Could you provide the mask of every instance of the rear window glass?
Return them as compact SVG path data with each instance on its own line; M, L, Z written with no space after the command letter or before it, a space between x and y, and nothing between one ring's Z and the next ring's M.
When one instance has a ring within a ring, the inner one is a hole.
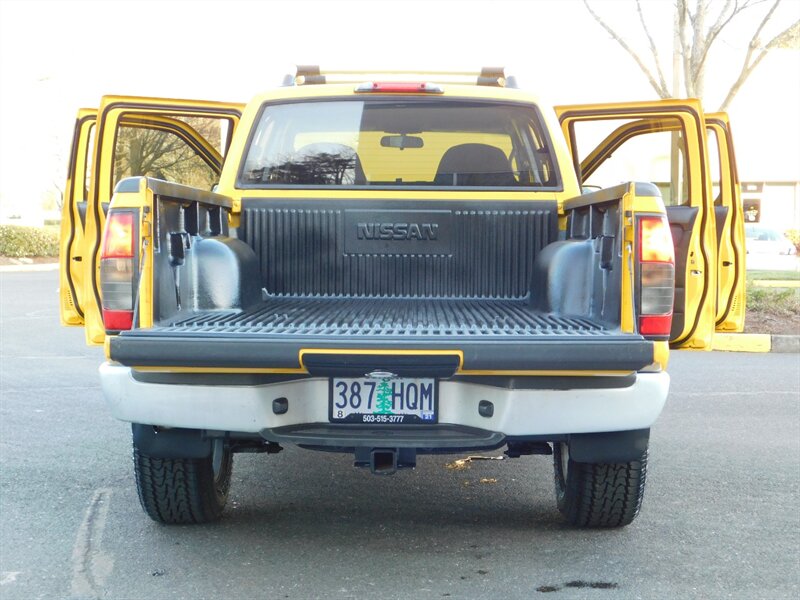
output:
M265 105L247 151L239 182L243 187L330 186L412 186L553 188L558 185L558 176L549 143L535 108L528 106L466 101L390 99L374 98Z

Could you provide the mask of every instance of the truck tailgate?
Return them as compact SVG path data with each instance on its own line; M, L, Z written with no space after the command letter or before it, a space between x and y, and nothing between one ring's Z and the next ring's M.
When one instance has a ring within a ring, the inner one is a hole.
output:
M653 345L640 336L607 329L591 319L537 312L527 300L358 298L292 298L271 297L245 311L204 311L172 323L147 329L135 329L110 339L111 359L130 366L199 367L265 369L308 369L300 354L320 350L341 349L351 356L361 349L366 354L376 352L388 357L385 368L392 368L391 352L451 352L459 359L453 367L460 372L497 371L589 370L596 371L635 371L653 362ZM370 359L376 368L384 360Z

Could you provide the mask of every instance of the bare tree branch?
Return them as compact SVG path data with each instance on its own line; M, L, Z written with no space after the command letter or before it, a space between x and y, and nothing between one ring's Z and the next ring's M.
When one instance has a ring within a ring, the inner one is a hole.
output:
M767 23L778 6L782 0L775 0L775 1L770 9L762 20L754 34L749 45L749 48L752 49L758 46L761 32ZM779 36L784 34L782 32Z
M747 52L739 75L730 88L719 110L724 112L741 87L756 67L763 59L772 47L777 44L782 37L788 34L793 28L797 26L798 22L793 23L788 27L772 38L767 44L762 46L760 40L760 34L781 1L782 0L775 0L772 6L760 23L749 43ZM760 50L757 54L755 50Z
M583 0L584 5L601 27L606 30L617 43L631 56L648 79L651 85L661 98L666 98L670 97L669 89L665 87L661 87L650 70L636 52L590 7L587 0Z
M738 1L732 0L726 0L726 2L719 14L714 24L709 28L708 35L714 34L719 32L736 12L739 10ZM726 20L725 16L733 4L733 10Z
M688 18L688 19L691 24L693 29L695 28L695 17L697 13L693 14L691 12L688 2L684 2L685 14ZM704 7L701 1L698 1L698 7L701 11Z
M769 8L760 20L747 46L746 53L737 78L730 87L720 110L725 110L741 87L764 58L773 49L779 47L798 47L800 43L800 20L793 23L765 44L760 41L765 27L773 19L782 0L692 0L674 0L674 19L672 88L668 87L665 74L662 68L659 51L647 22L642 0L634 0L640 24L649 45L649 52L638 52L591 7L588 0L583 0L584 5L591 16L634 60L661 99L683 94L687 96L701 98L704 94L705 70L709 63L710 49L720 38L722 33L734 19L748 9L769 2ZM683 82L683 91L679 90L681 78Z
M719 34L730 22L733 17L750 5L747 3L740 7L737 0L728 0L719 15L716 21L709 30L706 36L705 45L704 49L699 61L699 68L704 69L709 50ZM733 3L733 9L726 19L725 16L731 5Z
M683 65L684 82L685 92L688 97L694 97L694 82L691 76L691 59L690 54L687 50L688 46L688 42L686 38L686 31L687 17L689 12L687 2L687 0L678 0L676 7L678 14L678 28L681 47L681 53Z
M669 87L666 82L664 74L661 67L661 64L656 46L650 32L645 20L641 6L641 0L636 0L636 5L642 27L648 39L650 45L650 49L653 56L658 76L661 89L665 91L669 90Z
M59 181L55 179L51 179L51 184L55 189L57 193L57 197L55 200L56 205L59 212L63 209L64 193L64 187L63 182Z
M742 9L752 7L763 3L769 1L767 0L755 0L747 1L747 0L743 3Z
M690 70L689 75L692 81L693 93L695 97L701 98L704 91L704 70L701 64L701 58L706 44L705 27L705 21L707 13L707 6L701 1L699 1L695 12L695 16L692 22L693 30L693 34L690 58Z
M797 50L800 49L800 19L791 26L789 28L773 38L768 44L769 49L782 48L789 48Z

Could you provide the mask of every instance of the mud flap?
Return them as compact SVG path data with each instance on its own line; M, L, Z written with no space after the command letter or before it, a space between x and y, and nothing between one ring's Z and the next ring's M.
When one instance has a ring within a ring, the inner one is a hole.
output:
M648 447L650 428L644 429L614 432L575 434L570 435L568 440L570 457L574 461L584 463L625 463L640 460Z
M140 453L151 457L167 459L197 459L210 457L212 450L212 440L204 436L201 430L176 428L160 429L154 426L132 423L132 429L134 446Z

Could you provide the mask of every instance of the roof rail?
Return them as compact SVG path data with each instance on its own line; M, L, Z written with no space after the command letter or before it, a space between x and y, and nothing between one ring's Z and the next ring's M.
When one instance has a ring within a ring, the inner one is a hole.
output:
M359 83L376 78L389 81L400 81L399 77L415 76L425 78L431 77L442 83L456 83L500 87L516 87L514 77L506 77L503 67L484 67L477 71L405 70L347 70L323 69L318 65L296 65L296 75L287 74L284 78L283 85L311 85L331 83Z

